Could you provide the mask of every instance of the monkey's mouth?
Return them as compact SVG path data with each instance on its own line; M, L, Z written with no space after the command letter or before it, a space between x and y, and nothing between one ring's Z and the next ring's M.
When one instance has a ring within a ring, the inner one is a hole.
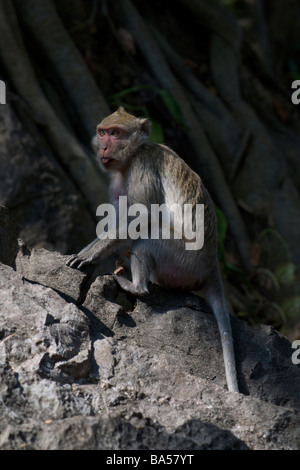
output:
M104 166L107 166L112 159L105 157L101 157L101 161Z

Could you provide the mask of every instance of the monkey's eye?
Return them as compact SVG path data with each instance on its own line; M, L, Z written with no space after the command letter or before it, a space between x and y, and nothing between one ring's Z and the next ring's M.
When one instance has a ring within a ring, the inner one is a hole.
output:
M120 131L116 129L114 129L113 131L112 129L111 135L114 136L118 136L120 133Z
M103 129L99 129L98 132L98 133L100 136L104 136L105 134L104 130Z

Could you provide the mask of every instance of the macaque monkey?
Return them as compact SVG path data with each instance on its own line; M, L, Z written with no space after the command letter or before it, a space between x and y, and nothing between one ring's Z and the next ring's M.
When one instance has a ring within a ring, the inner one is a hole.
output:
M204 207L204 220L201 228L204 233L204 243L201 249L187 249L186 236L177 237L175 226L175 222L179 220L179 213L175 211L170 224L171 238L138 238L131 241L131 271L132 281L121 275L113 275L122 289L137 296L147 295L149 283L154 283L166 288L194 291L202 290L206 299L213 311L217 321L221 337L227 384L230 391L238 392L232 334L229 315L225 300L217 256L217 223L213 203L199 176L174 152L165 145L153 143L149 140L150 122L144 118L138 118L126 112L122 106L117 111L104 119L97 127L97 143L101 164L111 175L111 199L121 221L118 227L119 233L124 230L124 214L118 214L120 196L127 196L128 207L133 204L143 204L150 211L154 204L164 204L169 208L175 204L180 207L189 204L192 209L193 217L197 205ZM88 264L97 262L114 251L123 240L117 237L112 239L99 237L77 254L71 255L67 260L67 265L80 268ZM190 227L196 230L194 216ZM146 222L151 224L150 215Z

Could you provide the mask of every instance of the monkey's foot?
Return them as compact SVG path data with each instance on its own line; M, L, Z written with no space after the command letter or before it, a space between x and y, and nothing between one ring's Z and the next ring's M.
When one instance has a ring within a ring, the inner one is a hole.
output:
M133 283L123 276L119 276L113 273L113 277L122 289L127 292L133 295L138 296L143 296L149 294L148 288L145 286L140 285L136 287Z

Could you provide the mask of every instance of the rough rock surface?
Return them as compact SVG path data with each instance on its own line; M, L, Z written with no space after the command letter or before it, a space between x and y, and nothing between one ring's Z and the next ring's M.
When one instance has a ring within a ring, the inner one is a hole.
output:
M300 415L300 369L291 360L293 351L289 342L269 326L250 327L236 318L232 318L239 382L242 394L227 392L219 335L215 320L203 300L196 296L167 291L154 287L149 296L141 300L128 296L118 288L110 275L97 276L93 270L79 271L65 265L65 256L42 249L29 250L20 240L16 259L15 240L11 232L5 239L13 254L8 259L0 249L0 449L88 449L125 450L140 449L163 450L230 449L300 449L299 419ZM0 227L4 227L7 213L2 211L0 215Z

